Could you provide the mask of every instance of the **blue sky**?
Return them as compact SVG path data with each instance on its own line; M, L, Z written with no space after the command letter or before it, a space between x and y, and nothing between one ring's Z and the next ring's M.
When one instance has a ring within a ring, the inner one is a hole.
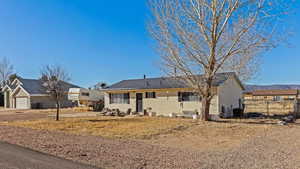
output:
M13 64L18 74L27 78L35 78L39 77L41 67L46 64L59 64L65 67L70 74L73 82L84 87L88 87L100 81L104 81L110 84L120 80L132 78L142 78L145 73L149 77L156 77L162 75L157 65L159 61L159 57L153 48L153 44L146 30L146 22L149 15L146 5L146 0L131 0L127 1L121 0L110 1L98 0L2 0L0 7L0 57L7 57ZM261 72L258 78L249 82L259 84L276 84L281 83L286 84L291 83L300 85L300 37L299 24L300 13L289 18L288 24L295 27L294 35L289 39L293 47L288 47L284 44L278 48L273 50L265 55Z

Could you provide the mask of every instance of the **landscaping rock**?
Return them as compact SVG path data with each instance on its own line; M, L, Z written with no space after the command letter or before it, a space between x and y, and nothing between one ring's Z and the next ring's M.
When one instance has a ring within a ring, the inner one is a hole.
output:
M156 116L156 112L149 112L149 116L151 117L155 117Z
M175 113L171 113L170 112L169 117L173 118L177 116L176 115Z
M276 124L280 125L284 125L288 124L284 121L278 121L278 123Z
M262 118L265 116L261 113L248 113L244 115L246 116L244 117L249 118Z
M193 120L198 120L199 118L199 116L195 114L195 115L192 116Z
M85 153L81 154L79 155L81 156L87 156L87 154Z
M209 119L212 121L216 121L220 120L220 116L218 115L210 115Z
M285 117L281 120L287 123L294 123L295 119L294 116L290 115L290 116Z

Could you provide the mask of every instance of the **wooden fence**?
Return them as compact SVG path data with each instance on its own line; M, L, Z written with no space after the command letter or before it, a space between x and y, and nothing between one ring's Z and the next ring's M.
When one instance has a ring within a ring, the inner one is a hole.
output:
M283 115L293 113L299 113L300 107L300 100L284 100L280 101L262 100L252 99L248 99L244 101L245 107L245 113L249 113L251 112L262 113L268 115Z

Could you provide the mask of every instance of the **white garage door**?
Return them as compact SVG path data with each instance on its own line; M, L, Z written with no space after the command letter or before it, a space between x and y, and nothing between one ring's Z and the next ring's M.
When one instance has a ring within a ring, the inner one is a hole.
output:
M29 108L28 105L28 98L16 98L16 108L19 109L28 109Z

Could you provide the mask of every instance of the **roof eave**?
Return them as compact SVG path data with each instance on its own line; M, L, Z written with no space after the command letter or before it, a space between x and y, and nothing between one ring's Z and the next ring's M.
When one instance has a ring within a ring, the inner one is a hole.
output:
M246 90L245 86L243 84L236 74L233 75L235 79L238 83L242 89L242 90Z
M31 97L44 96L51 96L48 94L30 94Z
M20 85L18 85L13 91L11 94L12 95L14 95L17 90L18 89L22 89L29 97L30 95L31 94L26 91L28 90L26 90Z
M12 88L7 85L5 85L2 89L1 91L3 92L7 89L13 90L12 89Z
M122 91L129 91L144 90L193 90L193 88L185 87L176 87L172 88L121 88L107 89L103 89L100 91L107 92ZM218 87L221 85L215 85L212 87Z

